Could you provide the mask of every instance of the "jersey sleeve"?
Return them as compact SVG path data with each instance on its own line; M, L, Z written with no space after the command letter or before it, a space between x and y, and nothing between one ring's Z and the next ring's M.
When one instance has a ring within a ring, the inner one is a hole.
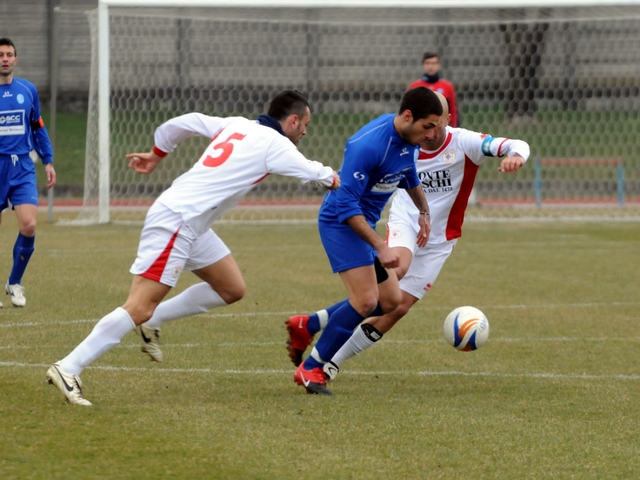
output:
M53 162L53 156L54 154L51 142L46 128L41 116L39 97L36 87L29 84L29 88L31 91L33 101L29 119L30 123L30 130L32 137L34 148L45 165Z
M304 183L317 182L326 187L332 186L334 179L334 172L333 168L326 166L319 162L307 159L286 137L279 136L269 149L266 156L267 172L300 179Z
M211 139L215 137L219 132L232 122L237 121L244 117L228 117L226 118L209 116L198 113L189 113L169 120L158 127L155 132L154 137L155 147L166 154L174 151L178 144L188 138L195 136L202 136Z

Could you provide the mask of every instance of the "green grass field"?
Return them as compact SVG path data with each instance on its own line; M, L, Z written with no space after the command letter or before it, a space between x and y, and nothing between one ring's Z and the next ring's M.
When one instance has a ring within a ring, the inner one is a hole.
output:
M124 302L130 283L129 269L137 248L139 226L68 227L48 223L41 217L35 254L24 281L28 303L25 309L12 308L4 294L0 318L0 479L159 479L401 479L640 478L640 433L638 429L640 381L638 318L638 266L640 262L640 226L636 224L470 224L431 292L376 346L346 364L332 387L335 397L308 396L292 380L294 370L286 355L284 320L292 313L308 312L343 299L344 290L339 278L331 274L314 225L285 226L223 225L215 229L233 250L245 276L249 294L237 305L166 325L163 331L164 364L151 364L141 352L134 333L82 373L86 395L93 407L67 406L57 388L44 384L47 365L63 357L85 337L99 318ZM480 307L490 319L491 333L488 343L475 353L458 352L443 341L442 323L449 310L464 303ZM8 276L16 225L12 213L4 212L1 233L0 266ZM185 273L176 291L194 282Z

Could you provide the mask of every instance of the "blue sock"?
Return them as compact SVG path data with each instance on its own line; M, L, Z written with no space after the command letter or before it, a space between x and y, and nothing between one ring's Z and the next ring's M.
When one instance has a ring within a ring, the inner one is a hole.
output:
M307 329L309 333L313 336L321 330L319 316L315 313L309 316L307 325ZM348 298L344 300L324 309L327 311L329 317L341 306L346 302L348 302Z
M374 310L367 318L380 316L384 314L384 312L382 309L382 308L379 303L376 306L376 308Z
M9 285L20 284L24 273L31 257L34 251L35 235L30 238L19 233L14 245L13 254L13 267L8 281Z
M354 309L348 301L342 301L337 309L333 313L324 331L315 346L315 348L322 359L326 361L330 360L339 349L350 337L353 333L353 330L366 318ZM316 368L322 368L323 364L314 359L311 355L304 361L304 369L309 370Z

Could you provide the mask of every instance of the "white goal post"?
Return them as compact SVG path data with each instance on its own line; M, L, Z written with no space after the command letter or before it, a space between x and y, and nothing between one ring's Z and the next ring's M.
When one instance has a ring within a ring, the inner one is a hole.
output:
M624 202L620 202L620 190L615 171L600 169L592 183L586 185L574 163L553 170L566 182L532 172L507 180L488 172L478 179L478 216L519 217L528 205L525 215L545 216L549 204L585 204L588 216L596 214L595 206L603 204L606 217L637 215L634 205L640 196L640 165L632 155L640 144L625 131L614 131L611 138L601 139L612 145L584 141L614 116L622 129L640 126L624 113L640 108L640 34L634 31L640 17L639 0L406 0L400 3L386 0L99 0L92 71L95 105L90 104L85 179L85 210L78 220L90 223L139 220L140 214L121 213L136 205L143 209L161 186L136 185L130 175L113 180L114 141L128 143L120 137L132 131L139 143L143 121L155 128L164 117L151 109L174 114L189 107L206 109L205 113L256 116L256 104L264 105L266 97L283 88L297 88L307 93L325 123L312 128L322 130L319 142L300 145L306 156L326 162L322 155L330 149L332 166L339 167L341 146L326 147L333 132L338 145L369 118L394 109L404 87L421 75L421 52L432 48L442 54L443 76L455 83L463 113L461 126L496 135L518 137L530 142L538 158L619 157L625 166ZM177 19L181 37L174 42L190 60L190 78L174 90L168 77L180 69L162 71L161 52L148 47L163 37L162 26L149 26L144 17L165 22ZM541 67L533 73L537 91L513 94L534 97L539 107L532 119L503 118L499 112L509 101L504 92L508 85L534 83L525 77L537 61ZM276 188L300 207L318 205L319 192L292 192L286 184ZM285 40L307 43L298 49L269 49L263 44ZM155 90L140 83L140 74L164 78ZM553 198L541 206L536 200L537 187L546 180L545 192ZM283 201L277 196L259 213L251 212L247 218L255 219ZM544 58L531 61L531 41L537 45ZM128 35L113 53L115 21L119 28L115 36ZM214 89L222 100L208 104L203 99ZM265 19L254 13L268 9L281 12ZM165 185L182 172L171 171L161 180ZM261 30L253 36L238 36L241 29ZM508 46L515 41L525 44L521 53ZM192 97L168 105L171 95ZM507 66L504 59L518 56L520 64ZM264 219L295 220L299 217L275 218L271 212ZM145 199L127 202L141 190ZM624 53L615 48L622 42L629 42ZM116 122L129 125L114 134ZM237 92L232 86L234 78L242 80ZM202 44L210 42L210 60ZM228 65L230 55L234 55L238 64ZM137 148L148 148L149 132L145 142ZM224 81L206 83L219 75ZM205 8L214 12L207 16L202 13ZM219 50L234 50L226 56ZM229 46L236 38L241 45ZM273 75L278 68L283 76Z

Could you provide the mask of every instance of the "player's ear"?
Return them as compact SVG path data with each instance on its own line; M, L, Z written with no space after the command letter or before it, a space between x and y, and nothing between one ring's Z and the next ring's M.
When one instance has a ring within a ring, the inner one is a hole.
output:
M406 123L413 123L413 115L411 111L411 110L408 109L404 111L401 116Z

